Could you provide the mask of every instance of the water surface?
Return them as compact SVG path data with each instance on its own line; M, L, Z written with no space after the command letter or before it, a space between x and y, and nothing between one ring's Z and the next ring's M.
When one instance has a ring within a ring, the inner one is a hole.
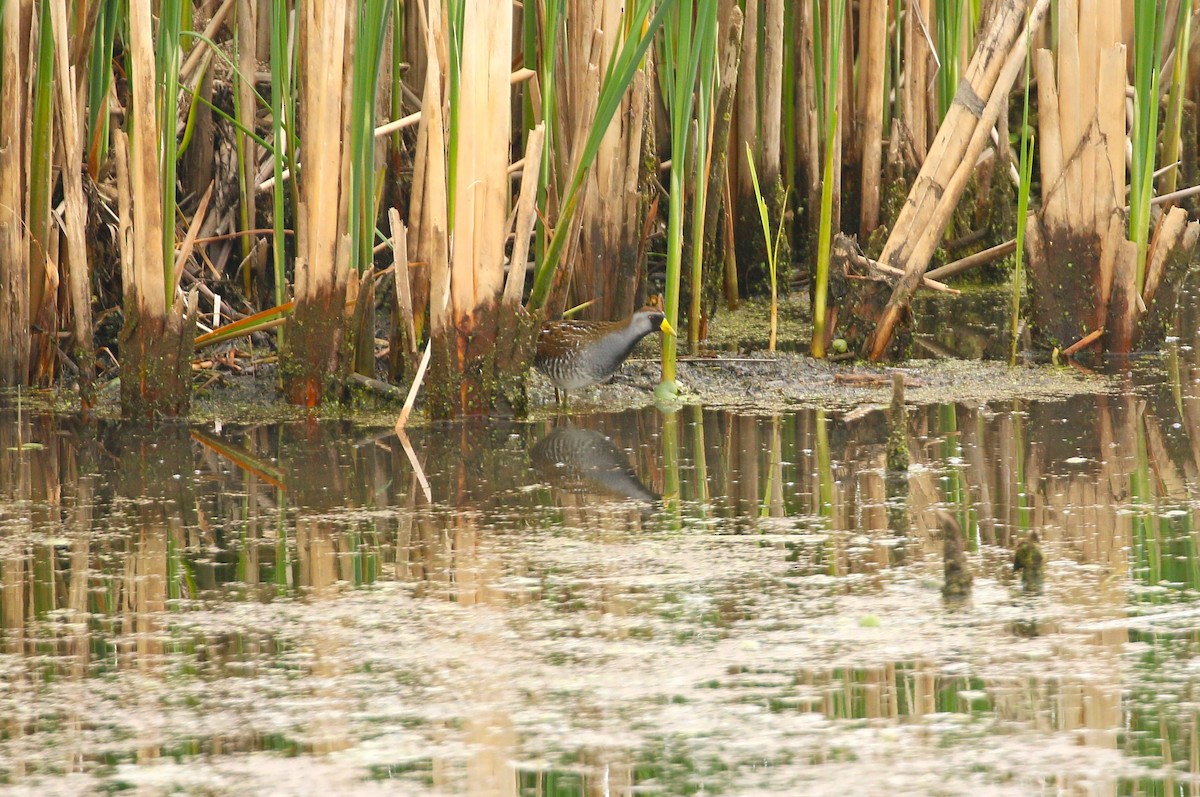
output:
M412 431L411 440L337 423L135 429L4 409L0 415L0 785L37 793L340 794L629 795L633 794L1180 795L1200 791L1200 738L1197 734L1199 556L1200 401L1195 374L1177 358L1117 394L1056 401L911 407L906 427L913 467L898 479L884 473L887 422L882 412L751 415L689 408L672 415L650 410L535 424L452 425ZM1035 530L1044 566L1035 574L1013 573L1013 551Z

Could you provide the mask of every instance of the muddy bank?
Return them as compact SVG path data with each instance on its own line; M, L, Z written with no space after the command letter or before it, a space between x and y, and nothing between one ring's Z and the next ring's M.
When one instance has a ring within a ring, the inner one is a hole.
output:
M891 372L905 374L907 403L916 404L948 402L995 402L1016 399L1054 399L1082 393L1105 392L1113 388L1113 378L1048 366L1012 367L996 362L945 360L912 360L890 367L832 363L785 351L771 356L761 353L735 357L723 356L679 362L678 373L682 401L687 404L767 411L806 407L843 411L864 405L886 405L890 399ZM579 391L569 400L572 413L644 406L654 403L653 392L661 373L657 360L638 359L627 362L610 383ZM531 402L535 407L555 409L552 385L535 372L530 383Z
M745 302L737 311L722 313L697 358L687 356L684 341L678 366L681 403L766 412L807 406L842 412L860 406L886 405L890 397L891 372L898 370L906 375L906 400L912 405L951 401L996 402L1017 398L1050 399L1113 389L1114 378L1089 374L1069 367L1027 366L1012 368L1001 362L957 359L911 360L896 366L877 366L847 361L815 360L805 354L810 331L804 299L790 298L780 303L780 352L766 353L768 315L765 301ZM271 361L236 373L224 368L208 371L193 397L191 422L268 422L310 418L351 420L365 426L392 426L402 402L359 387L352 388L346 403L327 402L311 411L285 404L279 396L277 367ZM661 377L658 338L647 338L609 383L571 393L568 410L574 414L625 410L655 404L654 389ZM534 370L529 379L530 416L535 419L560 412L550 382ZM25 394L25 406L69 413L79 412L78 394L66 388L60 392ZM98 390L97 417L115 419L120 415L118 386L115 381ZM410 424L415 426L427 423L421 396ZM984 321L988 337L1000 334Z

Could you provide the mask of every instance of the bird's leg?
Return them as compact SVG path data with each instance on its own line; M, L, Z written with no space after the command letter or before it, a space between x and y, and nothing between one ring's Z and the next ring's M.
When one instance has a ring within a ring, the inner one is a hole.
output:
M558 388L554 386L554 392L556 404L560 406L562 405L562 397Z

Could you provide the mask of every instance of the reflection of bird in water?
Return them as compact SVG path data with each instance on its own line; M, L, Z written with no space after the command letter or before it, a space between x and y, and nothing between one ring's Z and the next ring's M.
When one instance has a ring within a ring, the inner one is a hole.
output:
M593 430L564 427L555 429L537 443L531 451L531 459L537 471L553 485L574 492L592 492L633 499L650 503L659 501L660 496L649 490L640 480L624 455L607 436Z
M1043 581L1043 573L1044 557L1039 544L1040 540L1036 531L1030 531L1028 535L1020 541L1014 552L1013 561L1013 571L1020 574L1023 588L1026 592L1040 592Z
M943 535L944 581L942 592L944 600L952 605L964 602L970 597L973 579L966 554L966 541L960 526L952 514L939 510L937 514Z

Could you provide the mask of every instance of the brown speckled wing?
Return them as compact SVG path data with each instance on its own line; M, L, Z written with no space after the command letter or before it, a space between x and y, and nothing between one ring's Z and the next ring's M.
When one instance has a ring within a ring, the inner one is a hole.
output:
M618 322L563 320L544 324L540 333L537 348L537 358L559 357L577 351L621 326Z

